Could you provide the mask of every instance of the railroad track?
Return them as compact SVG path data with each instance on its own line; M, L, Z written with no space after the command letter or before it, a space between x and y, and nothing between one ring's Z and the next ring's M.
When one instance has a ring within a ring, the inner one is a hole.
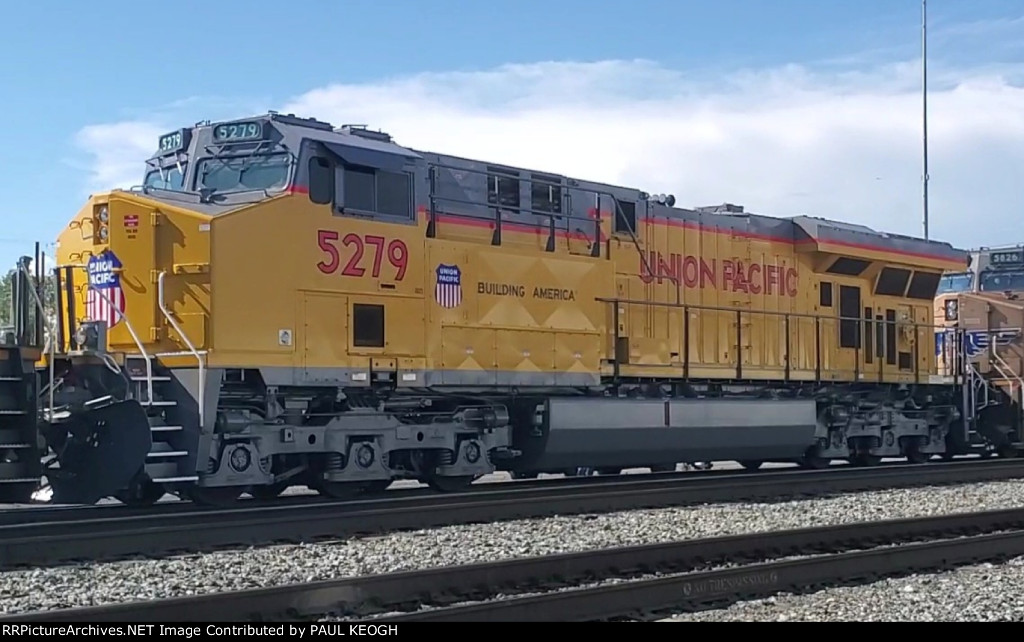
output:
M0 559L6 566L40 564L81 559L91 560L132 555L153 555L228 546L291 541L463 523L636 508L775 498L782 496L818 496L829 493L928 484L955 483L1011 478L1024 475L1024 462L1017 460L980 462L976 460L929 466L896 465L870 469L845 469L728 474L695 473L660 476L633 476L575 479L556 484L548 482L518 482L482 485L467 493L443 495L396 494L393 498L346 502L300 502L284 505L255 505L219 511L205 508L183 509L164 514L150 513L51 522L37 521L0 528Z
M268 506L322 505L347 503L352 500L335 500L310 492L269 499L259 499L243 496L235 506L221 507L200 506L186 499L163 501L149 507L132 507L119 503L86 506L33 504L0 509L0 526L49 521L73 521L98 517L125 517L198 511L218 512ZM653 473L629 474L533 479L480 481L466 488L462 493L487 492L533 488L549 488L559 484L575 486L586 485L594 486L636 479L651 480L679 479L685 475L702 475L704 479L727 476L746 475L769 475L798 471L796 467L782 469L752 470L738 469L696 470ZM423 485L418 487L401 487L363 496L358 499L393 499L432 496L436 497L439 493ZM954 462L983 465L979 459ZM832 470L850 466L840 462L832 465ZM894 462L886 466L899 466L912 465L903 462Z
M307 494L290 495L267 500L244 497L233 507L210 507L198 505L188 500L164 501L149 507L132 507L121 504L111 504L82 506L74 505L29 505L0 509L0 526L33 523L43 521L73 521L98 517L127 517L202 511L221 512L270 506L325 505L336 505L349 502L330 499L311 491ZM499 490L546 488L559 484L575 486L594 486L638 478L636 474L580 477L488 481L474 483L461 493L491 492ZM703 475L705 479L725 476L746 475L769 475L798 470L792 468L762 471L732 470L686 471L641 474L643 480L660 480L679 479L685 475ZM402 499L431 496L437 497L439 493L425 486L418 487L400 487L365 496L365 499ZM898 463L891 465L910 465Z
M188 500L163 501L150 507L132 507L117 503L87 506L32 504L0 508L0 526L43 522L74 521L97 518L148 516L204 511L221 512L271 506L325 505L337 505L351 502L329 499L311 491L307 494L298 494L269 499L256 499L245 496L233 507L210 507L197 505ZM703 480L742 475L759 477L799 472L798 467L752 471L743 469L696 470L671 472L513 480L499 480L476 482L460 494L541 488L550 488L560 485L574 486L616 484L626 480L673 480L700 475ZM438 493L425 486L392 488L376 494L365 496L359 500L405 499L419 497L438 497ZM976 459L962 459L947 463L931 463L930 466L989 466L1006 460ZM826 470L849 470L849 464L838 463ZM917 465L903 462L885 464L885 468Z
M495 484L469 492L344 502L245 507L222 511L202 510L71 520L41 521L0 525L0 565L5 568L203 551L219 548L302 541L450 525L587 513L689 505L697 503L782 499L901 487L979 482L1024 477L1024 460L1015 459L807 471L803 470L752 474L676 474L667 479L630 474L601 484L587 478L577 483Z
M341 619L367 618L377 624L410 621L579 621L627 617L647 619L662 608L680 611L720 606L736 600L823 585L870 581L886 575L939 569L1024 554L1024 508L720 537L430 569L235 592L3 616L1 622L198 622L314 620L326 616Z

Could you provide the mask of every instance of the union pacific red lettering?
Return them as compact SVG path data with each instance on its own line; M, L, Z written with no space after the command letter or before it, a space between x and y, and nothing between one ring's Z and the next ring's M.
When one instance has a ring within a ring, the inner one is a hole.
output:
M750 281L750 292L753 294L762 294L762 286L760 281L761 277L761 265L755 263L750 266L748 274Z
M651 251L641 258L639 276L644 283L679 283L688 289L718 288L720 280L722 289L734 292L795 297L798 292L799 279L796 268L786 266L784 261L780 265L728 260L722 261L720 274L715 259L707 260L690 255L671 253L666 256L659 252Z

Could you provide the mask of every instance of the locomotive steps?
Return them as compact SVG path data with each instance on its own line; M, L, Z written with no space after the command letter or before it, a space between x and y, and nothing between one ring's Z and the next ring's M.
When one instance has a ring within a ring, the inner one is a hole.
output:
M527 488L506 488L517 484L498 484L467 493L405 497L341 503L307 503L260 506L227 510L178 510L120 517L95 517L96 509L87 518L0 524L0 558L7 567L170 554L273 543L333 539L364 534L516 519L680 506L702 503L784 499L904 487L962 484L1024 477L1024 460L995 460L824 470L725 475L689 474L661 479L635 477L598 483L539 483Z
M68 622L277 621L321 618L355 619L369 616L369 622L384 624L403 621L565 621L638 617L649 620L655 610L694 610L717 607L741 599L825 585L860 583L889 575L938 569L1024 554L1024 509L1009 510L958 514L719 537L526 558L223 593L5 616L2 622Z

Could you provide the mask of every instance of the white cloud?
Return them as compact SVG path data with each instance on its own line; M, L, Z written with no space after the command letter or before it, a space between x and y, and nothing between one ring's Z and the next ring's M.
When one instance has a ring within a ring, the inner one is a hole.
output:
M332 84L299 95L278 109L339 124L360 123L388 131L403 145L636 187L652 193L673 193L680 207L734 202L760 213L783 216L804 213L866 224L887 231L918 235L922 228L920 65L910 62L864 70L823 73L795 65L715 77L696 70L674 71L648 61L607 61L594 63L556 62L505 66L482 72L424 74L364 84ZM1017 222L1024 209L1024 195L1018 187L1024 166L1024 89L1013 84L1021 69L1005 65L958 70L930 69L929 123L931 235L965 246L1024 240ZM98 151L93 177L107 186L136 182L158 135L172 128L136 122L86 128L80 140Z
M188 96L168 104L124 109L131 115L129 120L85 126L76 134L75 145L90 159L84 163L77 160L67 161L70 166L88 176L83 187L88 192L104 191L114 188L127 188L141 184L145 171L144 161L156 151L159 137L203 119L226 119L266 110L267 100L247 97Z
M129 121L117 123L92 125L81 129L76 136L76 143L81 149L92 157L87 188L91 191L101 191L114 188L127 188L141 183L144 173L143 160L153 153L159 136L165 133L169 130L154 123L139 121Z

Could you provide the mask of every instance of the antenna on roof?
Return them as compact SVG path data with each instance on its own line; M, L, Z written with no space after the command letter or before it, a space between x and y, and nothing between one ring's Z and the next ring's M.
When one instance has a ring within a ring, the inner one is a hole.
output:
M926 27L927 23L926 0L922 0L922 95L923 157L923 223L924 239L929 240L928 182L929 182L928 161L927 122L927 40Z

